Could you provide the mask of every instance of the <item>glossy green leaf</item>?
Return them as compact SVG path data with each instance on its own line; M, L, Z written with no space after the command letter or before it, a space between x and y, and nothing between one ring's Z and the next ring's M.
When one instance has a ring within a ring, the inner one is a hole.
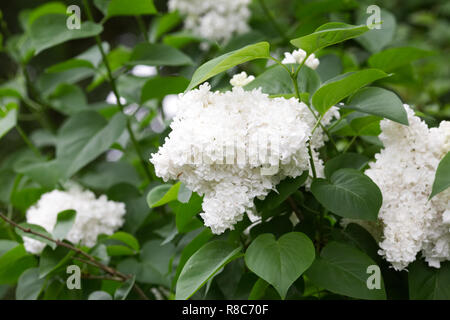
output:
M436 195L437 194L447 189L450 185L450 152L447 152L447 153L444 157L440 162L436 171L435 177L430 198L430 199Z
M15 230L18 235L22 237L27 237L32 239L37 240L46 244L52 248L56 248L56 244L54 242L42 237L29 232L26 232L17 227L16 226ZM52 235L48 232L41 226L33 224L25 223L20 223L19 226L26 229L45 236L52 239Z
M439 269L428 266L422 259L418 259L408 267L408 272L409 294L411 300L450 300L450 262L442 262Z
M163 99L167 95L171 94L175 94L183 92L187 87L190 81L183 77L163 77L157 76L148 80L142 88L141 99L142 104L149 100L154 99Z
M240 254L241 248L237 248L224 241L213 241L206 244L189 258L189 259L184 266L178 279L176 287L176 300L185 300L189 298L197 291L223 267L227 264L242 255Z
M344 168L334 172L329 180L319 178L314 180L311 186L311 191L317 200L326 208L332 212L342 217L366 220L376 220L382 203L382 195L377 185L368 177L357 170L348 168Z
M310 267L314 260L315 255L315 251L313 243L305 234L298 232L292 232L283 235L277 241L273 234L264 234L257 237L249 246L245 254L245 262L249 269L274 287L280 295L283 300L289 288L295 280L296 280Z
M14 103L9 103L4 107L0 107L0 138L1 138L13 128L14 128L17 122L17 116L18 108L16 104Z
M165 184L155 187L151 189L147 196L147 202L150 208L161 206L177 199L178 191L180 187L180 182L174 185Z
M377 53L371 56L368 61L370 67L380 69L386 72L392 72L401 67L409 64L414 61L425 58L433 54L433 52L413 47L398 47L394 48L390 48Z
M154 5L153 0L133 0L131 4L129 0L111 0L107 8L107 16L108 18L116 16L125 16L148 15L152 15L158 13Z
M375 288L369 289L367 283L371 274L367 273L368 267L376 264L371 258L354 247L336 242L331 242L324 247L320 256L314 262L305 275L316 285L337 294L343 295L360 299L381 300L386 299L385 289L383 279L380 279L380 289Z
M45 279L39 277L39 268L31 268L23 272L18 281L16 292L16 300L36 300L40 293L45 282Z
M81 59L73 58L75 59L70 59L60 63L54 65L46 69L47 74L48 73L56 73L65 71L78 68L82 68L95 69L94 65L89 61Z
M187 89L190 90L212 77L237 65L256 59L267 59L271 56L269 52L270 46L268 42L261 42L255 44L249 45L243 48L227 53L209 61L199 67L195 72Z
M290 41L295 46L304 50L309 54L316 52L318 50L337 43L360 36L361 35L369 30L366 25L362 25L356 26L343 23L336 22L332 22L323 25L316 29L317 30L313 33Z
M175 48L165 44L159 44L141 43L136 46L133 50L130 57L129 65L138 65L161 66L176 66L189 65L193 63L192 59L181 51Z
M323 115L333 106L359 89L377 80L388 76L385 72L375 69L367 69L359 71L347 73L331 79L325 83L316 91L312 97L312 102L317 111L318 111Z
M101 33L103 29L102 26L89 21L81 23L80 29L68 29L66 24L67 16L60 14L49 14L40 17L35 20L30 28L30 35L34 49L35 49L37 54L47 49L71 40L86 38L95 36Z
M405 125L409 125L407 114L402 102L398 96L391 91L385 89L373 87L368 87L360 90L350 97L345 106L347 108L352 109L386 118Z
M23 272L28 269L36 266L36 259L31 255L26 252L24 247L22 244L14 247L0 257L0 284L14 284L18 279Z
M382 8L380 11L381 24L379 29L375 28L370 30L356 39L365 49L372 53L378 52L391 43L394 37L396 29L396 20L394 15L390 12ZM366 11L366 6L359 13L357 20L357 22L362 24L367 22L369 15Z
M355 153L345 153L335 157L331 159L326 162L324 171L327 178L331 177L333 173L343 168L352 168L358 170L360 170L368 164L369 158L364 155Z
M108 239L117 240L125 244L131 248L136 251L139 251L140 249L139 243L137 239L132 235L128 233L122 231L118 231L112 235L107 238Z
M66 236L70 231L72 227L75 222L76 216L76 211L72 210L66 210L59 213L58 214L56 223L52 233L54 238L60 240L65 238Z
M73 256L74 256L75 252L64 247L59 246L54 249L46 246L40 256L39 269L39 274L41 278L45 278L48 275L68 264Z

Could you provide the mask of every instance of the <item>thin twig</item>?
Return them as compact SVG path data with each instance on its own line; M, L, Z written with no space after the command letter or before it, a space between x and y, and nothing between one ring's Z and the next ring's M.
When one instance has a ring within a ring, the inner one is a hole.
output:
M54 239L45 235L35 231L29 228L24 227L18 224L6 216L0 212L0 218L14 227L19 229L26 233L32 234L47 240L54 243L58 246L64 247L86 258L87 260L77 257L73 258L88 264L92 265L101 269L114 277L116 276L122 279L122 281L126 281L132 277L130 275L126 275L117 270L113 268L103 264L97 260L92 256L78 248L72 245L59 240ZM139 286L135 282L134 288L143 299L148 300L148 298Z

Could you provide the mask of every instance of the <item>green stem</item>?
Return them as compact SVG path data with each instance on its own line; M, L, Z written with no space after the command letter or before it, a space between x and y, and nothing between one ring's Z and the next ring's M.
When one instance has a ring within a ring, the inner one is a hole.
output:
M101 40L99 35L95 35L95 39L100 52L107 71L107 76L113 92L116 98L118 106L122 113L124 113L124 107L121 102L119 93L116 84L115 80L112 74L111 68L107 59L107 57L102 45ZM152 176L146 161L143 156L141 149L137 140L132 130L129 117L127 117L127 123L126 127L133 145L137 154L139 158L144 171L150 182L152 180ZM87 15L90 21L94 22L92 12L88 0L83 0Z
M41 153L40 152L37 147L33 144L26 134L20 126L19 124L16 124L16 129L19 133L22 138L27 145L33 152L38 158L42 157Z
M356 135L354 136L353 136L351 140L347 145L343 151L343 153L346 153L351 146L355 141L357 137Z
M137 17L136 15L136 19L139 26L140 31L141 31L145 38L145 41L148 42L150 38L146 27L144 22L141 16L138 15Z

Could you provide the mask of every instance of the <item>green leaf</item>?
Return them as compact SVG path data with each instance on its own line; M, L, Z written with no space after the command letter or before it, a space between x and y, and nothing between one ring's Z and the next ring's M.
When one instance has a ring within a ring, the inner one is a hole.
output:
M450 262L441 262L441 267L437 269L430 267L421 259L418 259L408 267L409 271L408 273L409 291L410 300L450 300Z
M317 200L326 208L332 212L340 216L350 218L366 220L376 220L382 203L382 195L377 185L368 177L357 170L348 168L344 168L334 172L329 180L321 179L315 179L311 186L311 191Z
M142 88L141 99L141 104L143 104L147 101L153 99L163 99L167 95L171 94L175 94L183 92L187 87L190 81L183 77L176 77L172 76L166 77L155 76L147 81Z
M41 278L45 278L48 275L57 270L61 268L68 263L71 259L75 252L64 247L59 246L54 249L49 247L45 247L40 257L39 270L39 274Z
M245 90L253 90L261 87L262 92L272 95L292 94L295 92L292 80L288 72L283 67L276 65L269 68L258 76L251 82L245 86ZM316 71L309 68L302 68L297 77L297 81L300 92L306 92L313 93L320 87L320 80Z
M17 242L10 240L0 239L0 257L5 253L7 252L16 246L19 245Z
M196 292L222 268L231 261L241 256L241 247L236 248L228 243L223 241L213 241L206 244L190 257L184 266L178 279L176 287L176 300L185 300L191 297Z
M114 294L114 299L117 300L125 300L129 294L135 283L136 277L134 274L131 278L127 280L118 288L117 289Z
M47 239L31 233L23 231L17 227L16 226L15 230L18 235L22 237L27 237L32 239L37 240L46 244L53 249L56 248L56 243L53 242ZM52 235L48 232L42 227L38 225L26 223L22 223L18 225L21 227L29 230L43 235L49 238L52 238Z
M318 50L337 43L360 36L361 35L369 30L366 25L355 26L337 22L331 22L323 25L316 29L314 33L292 40L290 41L293 45L306 51L308 55L317 51Z
M150 208L161 206L166 204L172 201L177 200L178 191L180 187L180 182L174 185L166 184L157 186L150 190L147 196L147 202Z
M346 153L336 156L335 158L331 159L326 162L324 171L327 178L331 177L333 173L340 169L345 168L352 168L358 170L360 170L366 166L370 159L364 155L355 153L350 153Z
M367 87L360 90L350 97L345 106L347 108L352 109L386 118L405 125L409 125L407 115L402 102L396 94L388 90L375 87Z
M152 23L150 30L150 42L156 42L163 35L178 26L182 21L181 17L177 11L168 13L156 18Z
M128 233L122 231L118 231L112 235L107 238L108 239L117 240L125 244L131 248L136 251L139 251L140 249L139 243L137 239L132 235Z
M87 117L92 116L93 112L89 111L89 112L78 114L71 120L70 124L66 123L61 130L58 138L59 142L57 148L57 153L59 157L63 156L66 161L70 164L66 169L65 177L69 178L79 170L95 159L101 154L109 149L112 144L118 139L125 129L126 125L126 118L122 113L118 113L103 127L94 134L89 136L84 132L82 136L73 133L83 131L84 123L75 128L74 126ZM68 139L67 135L73 135L69 140L77 143L78 149L74 146L67 146ZM61 156L62 151L67 149L73 152L62 154Z
M86 96L81 88L75 85L67 84L63 83L58 86L53 93L49 96L49 100L52 108L66 115L72 115L82 111L86 111L88 109Z
M381 70L373 69L366 69L360 71L347 73L334 78L326 82L316 91L312 97L312 102L317 111L318 111L323 115L333 106L359 89L377 80L389 76Z
M211 60L200 66L195 72L187 89L190 90L212 77L235 66L252 60L265 58L267 60L270 56L270 51L269 53L270 45L266 42L260 42L225 54Z
M254 285L252 289L248 298L248 300L261 300L263 297L269 285L270 284L261 278L259 278Z
M76 216L76 211L72 210L64 210L66 211L59 212L57 216L57 220L54 228L52 233L54 238L60 240L65 238L66 236L70 231L72 227L75 222Z
M18 281L16 292L16 300L36 300L38 297L45 282L45 279L39 277L39 268L31 268L23 272Z
M103 291L94 291L89 295L88 300L113 300L111 295L107 292Z
M380 13L381 19L381 28L377 29L375 28L362 35L356 39L365 49L372 53L378 52L379 51L391 43L394 37L396 28L396 20L394 15L385 9L381 9ZM366 22L369 15L366 11L366 9L364 6L364 10L360 10L357 22L362 24Z
M289 288L295 280L296 280L310 267L314 260L315 255L315 251L313 243L305 234L298 232L289 232L276 240L273 234L264 234L257 237L249 246L245 254L245 262L249 269L274 287L280 295L283 300Z
M136 46L132 51L128 65L138 65L161 66L175 66L188 65L193 64L192 59L181 51L175 48L165 44L159 44L141 43Z
M293 178L286 178L279 183L276 187L276 191L271 191L264 200L254 200L259 212L267 212L276 208L282 204L289 196L300 188L305 182L308 177L308 172L304 171L299 177Z
M133 0L131 4L129 0L110 0L107 11L107 18L118 16L124 16L147 15L152 15L158 13L154 5L153 0Z
M185 233L189 231L202 225L199 220L194 217L201 212L202 208L202 197L195 193L193 193L190 199L187 203L182 203L178 201L169 203L169 206L174 212L176 216L176 227L180 233Z
M367 282L371 274L367 273L367 268L372 265L377 265L369 256L353 247L336 242L330 242L322 251L320 255L306 273L306 276L316 285L326 289L334 293L360 299L385 300L386 296L383 279L380 279L380 289L368 289Z
M31 255L26 252L23 245L17 245L4 254L0 257L0 284L14 284L18 279L23 272L28 269L36 266L36 259Z
M0 107L0 138L1 138L13 128L14 128L17 122L17 117L18 107L16 103L8 103L4 108Z
M384 50L373 55L369 58L368 63L372 68L380 69L386 72L393 72L397 69L404 66L409 64L414 61L433 55L433 52L430 51L412 47L397 47Z
M450 152L447 152L447 153L444 157L440 162L436 171L435 177L433 185L431 194L429 198L431 199L432 197L448 188L450 185Z
M95 66L89 61L81 59L73 58L75 59L70 59L60 63L54 65L50 67L45 70L46 73L57 73L73 69L80 68L95 69Z
M67 16L60 14L50 14L39 17L35 20L30 28L30 36L32 41L32 45L36 51L37 54L47 49L71 40L92 37L100 34L103 30L102 26L89 21L87 22L83 22L80 29L68 29L66 24Z
M211 239L214 236L209 228L204 228L201 232L195 235L194 239L187 244L182 251L181 254L173 281L173 287L178 279L184 266L190 257Z
M33 22L38 18L45 15L52 14L66 14L67 10L67 6L60 2L49 2L38 7L30 12L27 18L26 25L28 30L31 26L32 26Z

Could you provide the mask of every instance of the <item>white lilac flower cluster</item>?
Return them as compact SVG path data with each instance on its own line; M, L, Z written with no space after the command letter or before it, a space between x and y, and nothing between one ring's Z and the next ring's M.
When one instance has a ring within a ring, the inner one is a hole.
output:
M405 268L416 259L416 255L421 252L430 266L439 268L442 261L450 260L450 188L429 200L437 167L440 161L450 149L450 121L443 121L438 128L428 128L426 124L417 117L409 106L404 105L408 114L409 126L404 126L388 120L381 121L382 132L380 138L384 145L384 149L375 156L376 160L365 173L379 186L383 196L383 202L379 215L383 234L379 252L397 271Z
M185 29L192 32L196 35L212 41L226 42L231 38L233 34L240 34L248 31L249 29L247 22L251 14L248 6L251 0L169 0L168 5L170 11L174 11L178 10L181 14L185 16L184 25Z
M75 221L71 229L65 238L75 244L79 244L91 247L95 245L98 235L103 234L110 235L124 224L125 204L120 202L109 201L105 195L102 195L97 199L94 193L88 190L84 191L78 185L71 185L68 191L54 190L43 195L37 203L28 209L26 216L28 223L39 225L51 233L55 227L57 216L59 212L72 209L76 211L76 216ZM34 254L40 254L45 246L42 242L24 236L24 246L27 251Z
M316 120L306 105L293 98L270 98L259 89L246 91L238 85L228 92L211 92L209 83L205 83L197 89L179 95L177 113L171 124L171 131L164 144L150 160L154 165L156 174L166 181L170 179L182 181L192 190L204 196L202 217L206 226L210 227L214 233L219 234L228 229L233 229L233 225L243 218L244 213L250 214L254 213L253 198L263 199L284 177L296 177L309 168L309 159L307 144L310 140L318 174L323 176L323 164L319 159L316 150L324 144L324 134L319 128L310 136ZM334 108L325 117L323 124L328 123L338 110Z
M294 50L292 53L286 52L284 53L285 57L282 61L282 64L301 64L304 60L306 58L307 54L304 50L300 49L296 49L298 50ZM308 57L305 62L305 65L314 70L319 66L320 62L315 56L315 54L311 53Z

